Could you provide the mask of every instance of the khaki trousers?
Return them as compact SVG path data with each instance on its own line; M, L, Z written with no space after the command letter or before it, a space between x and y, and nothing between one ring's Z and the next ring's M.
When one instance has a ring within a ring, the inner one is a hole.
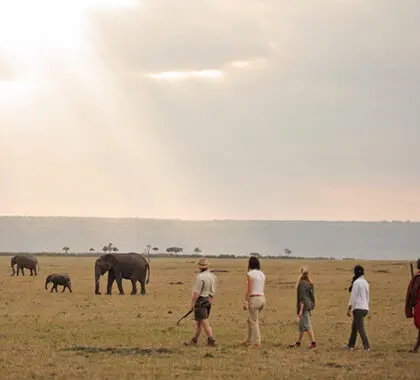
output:
M265 296L255 296L249 298L248 309L249 313L248 322L248 342L251 344L261 344L261 338L259 326L259 318L260 314L264 309L266 304L266 300Z

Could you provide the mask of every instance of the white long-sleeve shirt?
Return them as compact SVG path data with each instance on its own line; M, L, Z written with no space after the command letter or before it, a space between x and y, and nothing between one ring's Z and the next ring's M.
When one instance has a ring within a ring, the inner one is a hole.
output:
M352 310L358 309L365 310L369 310L370 293L369 284L363 276L362 276L355 280L353 284L349 302L349 307L350 305Z

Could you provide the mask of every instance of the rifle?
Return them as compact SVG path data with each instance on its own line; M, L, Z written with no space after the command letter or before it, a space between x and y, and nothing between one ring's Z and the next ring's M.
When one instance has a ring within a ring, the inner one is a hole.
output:
M414 275L414 270L413 263L410 262L410 266L411 276L413 279Z
M177 321L176 325L179 325L180 322L188 316L195 310L193 309L190 310L185 314Z

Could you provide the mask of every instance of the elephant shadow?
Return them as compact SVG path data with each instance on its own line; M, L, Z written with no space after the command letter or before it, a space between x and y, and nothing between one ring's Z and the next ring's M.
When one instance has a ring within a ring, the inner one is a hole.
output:
M75 352L80 355L103 353L125 356L132 355L146 356L147 355L170 355L178 351L175 349L161 347L159 348L151 348L129 347L100 347L80 346L71 347L65 348L61 351L68 352Z

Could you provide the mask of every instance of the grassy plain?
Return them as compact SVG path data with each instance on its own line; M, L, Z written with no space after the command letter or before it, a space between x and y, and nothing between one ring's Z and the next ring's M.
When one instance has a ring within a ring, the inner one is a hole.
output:
M349 282L354 261L309 261L316 289L317 306L312 318L319 348L311 351L307 349L307 337L302 348L291 350L286 346L296 338L295 285L298 269L305 261L279 260L262 260L263 269L267 276L266 293L268 305L261 324L263 347L259 350L238 347L235 343L245 337L247 314L241 308L245 284L246 260L211 259L212 269L228 270L228 273L218 273L218 291L211 317L218 348L206 348L204 335L198 348L184 347L183 342L189 340L194 328L192 319L188 318L177 327L170 328L188 309L195 268L194 260L184 258L152 259L151 281L144 296L130 296L131 282L123 280L126 296L119 296L115 283L113 296L94 296L93 265L96 258L52 257L40 257L40 275L32 278L27 270L25 276L10 277L10 257L0 257L0 379L7 379L196 379L366 379L420 379L420 356L407 352L416 337L412 321L404 318L404 296L409 277L409 264L398 262L364 262L367 277L371 284L372 309L367 321L367 331L373 350L368 355L361 350L359 337L355 352L343 351L342 347L349 337L351 319L346 316ZM44 289L44 279L50 272L68 272L72 279L74 293L51 293ZM105 291L106 277L101 278L101 291Z

